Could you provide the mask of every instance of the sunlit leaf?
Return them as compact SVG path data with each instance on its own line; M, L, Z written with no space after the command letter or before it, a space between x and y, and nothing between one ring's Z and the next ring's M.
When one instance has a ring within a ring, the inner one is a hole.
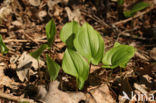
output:
M8 49L4 43L1 35L0 36L0 50L2 54L4 54L8 53Z
M146 8L147 7L149 7L149 3L144 2L140 2L138 3L132 7L132 9L124 12L124 16L126 17L130 17L134 15L134 13L135 13Z
M42 53L47 47L48 49L48 45L46 44L44 44L39 47L41 48L39 48L35 51L31 53L29 54L36 59L38 59Z
M77 83L77 85L80 90L83 88L84 84L88 77L89 71L89 65L87 61L78 53L70 49L66 49L63 59L63 62L62 67L64 72L73 76L76 77Z
M80 29L80 26L77 22L73 21L72 22L66 23L63 27L60 33L60 37L63 42L69 47L67 48L74 48L73 44L73 40L74 40L76 35Z
M46 25L46 32L48 43L49 48L52 44L54 40L56 32L56 28L55 23L53 19L51 19Z
M57 78L60 68L59 64L58 64L51 59L47 54L46 57L46 61L48 69L48 72L50 76L50 80L55 80Z
M127 63L128 63L129 60L133 57L135 52L135 48L131 46L126 45L122 45L116 44L115 46L105 53L103 58L102 61L102 63L105 65L102 67L108 68L112 68L112 69L117 67L120 66L121 68L125 68Z
M88 61L96 65L100 62L103 56L104 50L104 41L100 34L95 30L94 30L92 26L87 23L84 23L82 27L78 33L78 34L74 41L74 45L77 51L81 53L81 55L82 55L88 59Z

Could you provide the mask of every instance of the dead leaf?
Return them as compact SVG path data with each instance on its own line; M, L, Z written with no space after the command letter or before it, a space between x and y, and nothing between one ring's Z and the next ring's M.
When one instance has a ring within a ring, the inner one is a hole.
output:
M7 7L2 7L0 10L0 19L5 19L12 11L12 10L10 6L5 6Z
M56 17L60 16L60 15L63 11L63 7L62 9L59 5L55 5L57 6L54 6L54 10L55 8L53 15Z
M154 48L150 51L150 55L153 60L156 60L156 48Z
M40 11L39 10L38 17L41 19L39 20L43 20L43 18L47 16L47 12L44 10Z
M87 103L116 103L116 102L112 96L111 93L112 95L112 90L111 92L107 84L103 84L103 85L95 89L91 90L89 95L90 95L87 99Z
M21 27L23 25L21 21L15 20L17 21L13 21L12 23L14 26Z
M135 83L134 84L134 88L135 88L141 92L141 93L146 94L149 92L145 89L148 89L144 86L146 85L141 84L143 85Z
M16 72L19 78L22 82L25 80L27 80L28 73L32 66L36 71L39 67L40 65L40 67L44 66L44 62L40 60L39 59L39 64L38 61L31 56L29 56L31 55L26 52L24 52L21 56L18 61L19 61Z
M58 89L59 83L58 81L54 81L50 83L49 90L46 96L43 100L44 101L47 103L79 103L79 101L84 100L86 99L85 94L81 92L74 92L76 93L70 92L64 92Z
M72 11L71 10L69 7L66 7L65 9L67 13L69 21L74 21L72 20L79 22L80 22L81 17L81 13L79 9L77 8Z
M17 87L18 83L14 82L15 81L9 78L9 77L4 74L4 70L6 69L6 64L2 63L4 64L1 63L0 68L0 88L2 86L6 86L12 88L17 89Z
M34 6L39 6L41 1L39 0L29 0L29 3Z

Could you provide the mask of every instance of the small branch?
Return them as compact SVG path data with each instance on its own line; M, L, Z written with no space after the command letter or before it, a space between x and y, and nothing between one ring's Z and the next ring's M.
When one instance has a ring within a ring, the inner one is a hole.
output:
M18 96L15 96L8 94L0 92L0 97L3 98L14 101L19 102L25 102L23 101L31 103L37 103L35 101L30 99L22 98Z
M141 12L134 16L124 20L114 23L113 25L116 25L123 24L134 19L143 15L149 12L156 7L152 6L151 7L142 12Z
M31 42L33 41L27 40L23 40L11 39L7 39L9 40L4 40L4 43L15 42L23 42L23 43L27 42ZM34 38L33 43L34 41L42 43L46 43L48 41L46 40L35 40Z
M110 26L102 20L95 15L90 15L92 14L87 13L87 11L83 10L81 10L83 15L84 15L90 18L104 26L104 27L109 28L110 28Z
M23 33L26 37L32 41L37 44L40 44L32 38L27 34Z

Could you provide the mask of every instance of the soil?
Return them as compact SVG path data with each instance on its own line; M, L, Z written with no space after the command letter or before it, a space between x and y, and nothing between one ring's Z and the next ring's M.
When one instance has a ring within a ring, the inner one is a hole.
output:
M101 68L101 64L97 65L91 65L89 77L85 84L84 89L79 92L86 93L93 93L92 90L95 90L101 86L105 84L107 85L109 90L108 94L112 96L112 101L123 103L130 102L136 102L132 100L127 101L127 100L122 101L123 91L125 91L131 98L131 94L132 90L135 94L151 94L156 98L156 38L156 5L155 0L143 0L151 5L150 6L136 13L133 17L127 18L123 16L123 11L128 10L134 5L141 1L137 0L125 0L123 5L118 5L117 0L31 0L0 0L0 33L2 36L4 42L10 51L6 54L0 54L0 93L3 93L14 96L14 98L18 97L27 99L28 101L32 100L35 102L42 102L42 98L38 96L38 87L43 84L48 92L49 88L50 80L45 61L46 60L45 53L49 54L51 58L61 65L64 52L66 48L65 44L60 40L60 32L64 24L70 21L74 20L80 23L81 25L85 22L87 22L91 25L100 33L104 40L105 44L105 51L106 51L113 46L115 42L119 42L119 43L133 46L137 49L135 55L128 63L125 69L119 68L113 69ZM53 18L55 22L57 31L54 43L50 51L46 51L41 55L41 59L44 63L42 67L39 67L40 71L35 71L33 66L29 72L29 77L22 82L21 79L18 75L16 69L18 68L19 62L18 60L22 55L25 52L29 53L36 50L41 45L47 42L46 38L45 27L46 23ZM60 83L58 89L66 93L70 92L75 93L77 92L75 78L71 76L64 73L61 69L57 79ZM11 103L18 102L18 99L13 99L8 96L4 97L0 95L0 103ZM79 103L109 103L108 101L102 102L90 102L86 100L79 101ZM146 102L155 103L155 101L151 101L147 100Z

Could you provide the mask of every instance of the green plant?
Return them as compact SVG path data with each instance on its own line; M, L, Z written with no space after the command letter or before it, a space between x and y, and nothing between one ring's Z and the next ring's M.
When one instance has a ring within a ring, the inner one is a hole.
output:
M102 67L107 68L112 68L112 69L117 67L120 66L121 68L125 68L127 63L128 63L128 62L134 55L135 49L133 47L126 45L122 45L118 43L115 43L114 47L112 48L104 54L102 61L102 63L105 65Z
M82 89L85 81L87 80L89 72L89 65L88 63L79 53L75 51L70 49L66 49L63 60L62 67L65 73L69 74L75 77L76 77L76 79L77 85L80 90Z
M42 44L39 49L38 49L35 51L30 53L31 56L38 60L43 51L48 48L49 49L50 49L52 44L54 41L55 36L56 32L56 29L55 24L53 19L51 19L46 25L46 26L45 30L46 28L46 32L48 43L46 44ZM58 74L60 67L56 62L54 62L46 53L46 61L48 69L48 74L49 72L50 78L51 80L55 80Z
M4 43L1 35L0 36L0 50L2 54L4 54L8 53L8 49Z
M104 50L104 43L103 39L98 32L94 30L92 26L87 23L84 23L82 27L77 34L77 35L74 41L74 45L76 49L80 54L86 58L87 58L88 62L96 65L100 62L103 56Z
M60 37L62 41L66 44L68 48L70 48L74 49L73 41L76 35L81 27L80 26L77 22L73 21L69 23L67 23L65 24L62 29L60 33Z
M63 27L60 33L60 37L63 42L67 45L62 62L62 68L64 72L75 77L76 79L77 87L81 90L83 87L85 82L88 78L90 66L91 64L98 65L101 61L104 65L101 67L108 68L113 68L111 69L118 67L125 68L129 60L133 57L135 52L135 48L131 47L132 46L124 45L119 43L115 43L113 48L112 48L105 53L104 52L104 41L102 37L92 26L87 23L83 23L82 28L77 22L73 21L72 22L66 23ZM38 59L41 54L46 48L51 46L54 40L56 27L54 27L54 21L49 21L51 22L46 25L46 30L48 42L48 44L43 44L39 49L32 53L31 54L34 58ZM51 80L55 80L61 67L55 62L47 55L46 54L46 59L48 70L50 77Z
M125 11L123 12L124 16L128 18L128 17L132 17L135 13L148 7L149 7L149 3L144 2L141 2L137 3L137 4L133 6L131 10Z

